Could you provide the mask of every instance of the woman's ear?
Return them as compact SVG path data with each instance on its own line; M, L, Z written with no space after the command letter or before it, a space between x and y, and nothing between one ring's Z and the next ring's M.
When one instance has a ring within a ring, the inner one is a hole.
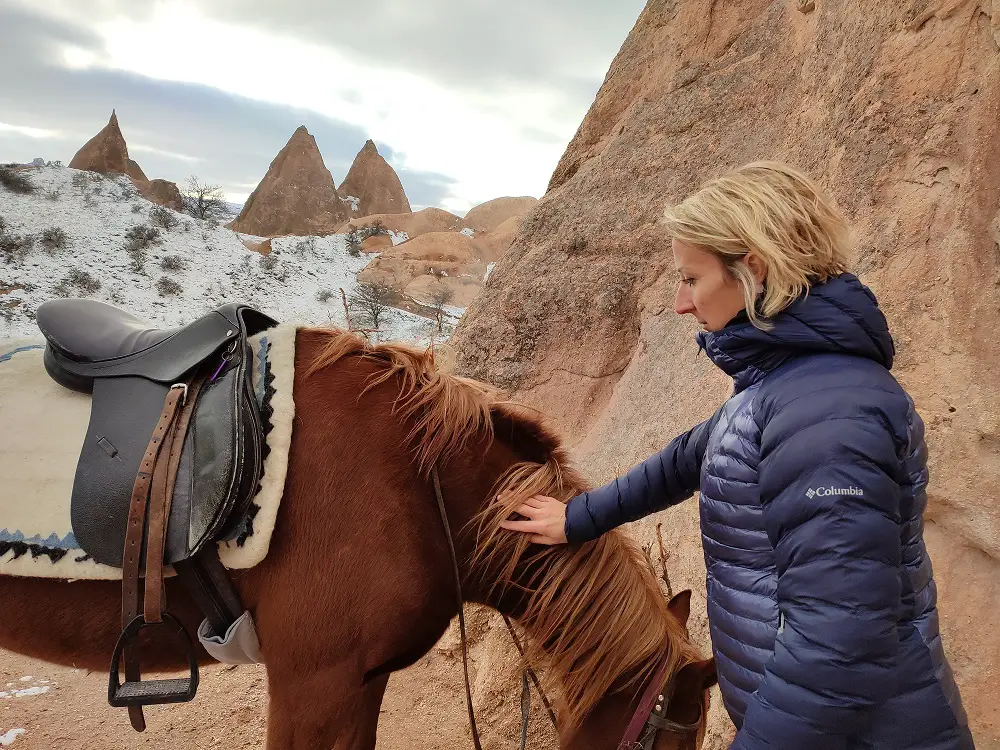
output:
M743 260L751 272L758 286L758 294L763 288L763 284L766 279L767 273L766 265L762 259L754 250L748 251Z

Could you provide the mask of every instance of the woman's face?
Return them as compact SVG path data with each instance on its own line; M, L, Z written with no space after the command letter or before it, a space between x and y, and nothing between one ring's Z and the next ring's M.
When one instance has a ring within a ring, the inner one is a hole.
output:
M680 276L675 302L675 312L681 315L692 314L706 331L719 331L746 306L742 285L725 269L722 262L714 255L701 249L695 245L674 239L672 245L676 268ZM752 268L756 263L748 263Z

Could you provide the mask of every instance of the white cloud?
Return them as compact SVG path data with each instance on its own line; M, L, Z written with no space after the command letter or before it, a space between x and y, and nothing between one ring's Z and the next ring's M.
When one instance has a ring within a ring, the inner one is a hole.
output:
M193 164L203 162L201 158L160 149L144 144L139 143L137 144L129 144L128 147L130 154L134 152L155 154L166 158Z
M36 139L48 139L61 137L61 134L57 131L52 130L11 124L0 122L0 136L8 133L21 135Z

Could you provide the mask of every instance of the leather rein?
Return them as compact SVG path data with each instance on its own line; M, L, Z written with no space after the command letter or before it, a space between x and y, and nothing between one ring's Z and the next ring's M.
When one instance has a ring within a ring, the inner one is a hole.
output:
M687 734L698 730L701 718L690 724L677 722L665 716L676 687L676 673L672 676L661 692L659 686L663 685L670 662L665 658L657 668L644 693L619 745L617 750L652 750L659 731ZM443 496L438 469L436 465L430 470L439 513L444 530L452 565L458 609L459 627L467 706L473 743L476 750L482 749L473 706L468 664L468 651L460 568ZM521 707L522 713L521 750L525 750L530 706L529 677L540 695L554 727L556 727L556 717L536 675L528 665L522 675L522 690ZM521 657L525 659L525 652L508 617L504 615L504 621Z

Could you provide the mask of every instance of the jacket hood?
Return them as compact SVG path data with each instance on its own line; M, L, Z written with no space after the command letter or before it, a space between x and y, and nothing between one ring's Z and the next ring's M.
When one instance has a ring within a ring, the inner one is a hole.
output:
M697 336L698 343L717 366L732 377L737 391L741 391L790 359L810 353L837 353L869 358L891 370L895 350L886 320L873 293L853 274L845 273L811 287L809 291L772 319L773 329L766 331L757 328L741 315L723 329L713 332L700 332Z

